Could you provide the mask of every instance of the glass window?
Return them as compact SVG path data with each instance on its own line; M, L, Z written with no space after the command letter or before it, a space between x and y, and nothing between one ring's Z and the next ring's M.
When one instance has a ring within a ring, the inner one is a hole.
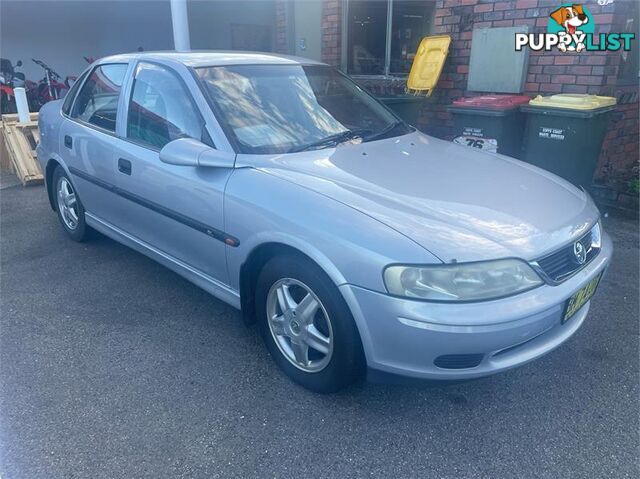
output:
M72 86L68 93L66 94L62 108L62 112L68 115L75 96L79 87L82 83L88 74L88 70L80 76L75 82Z
M384 75L386 40L387 12L387 1L349 1L348 10L349 19L348 24L348 73L359 75Z
M203 140L204 128L204 123L190 96L182 82L176 74L167 68L153 64L141 63L137 68L129 107L127 125L127 138L160 149L166 144L173 140L186 137Z
M411 130L375 99L363 91L350 79L333 68L326 66L274 65L239 65L239 66L197 68L197 73L204 83L222 126L235 144L240 153L257 154L285 153L333 146L342 141L353 140L357 135L363 142L407 133Z
M419 45L422 38L431 32L435 4L427 2L403 1L394 0L392 4L393 9L390 62L390 74L408 74Z
M121 88L128 65L124 64L109 64L96 67L92 72L82 88L73 106L72 117L92 124L109 131L115 132L118 100Z
M385 75L394 74L405 75L410 71L411 65L421 39L431 32L435 7L434 1L397 0L354 0L347 3L347 72L354 75ZM386 30L391 20L391 32Z

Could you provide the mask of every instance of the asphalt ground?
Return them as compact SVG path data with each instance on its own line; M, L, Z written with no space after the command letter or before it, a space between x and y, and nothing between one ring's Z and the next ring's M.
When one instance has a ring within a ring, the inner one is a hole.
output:
M639 477L639 245L637 220L611 217L603 220L616 248L610 272L600 286L585 324L568 343L538 361L499 375L466 383L401 385L362 383L336 395L322 396L305 391L285 378L272 363L255 329L246 327L237 312L153 261L101 235L82 245L67 239L47 203L43 188L10 187L1 191L0 252L0 475L3 479L60 478L374 477L389 478L427 477L610 478Z

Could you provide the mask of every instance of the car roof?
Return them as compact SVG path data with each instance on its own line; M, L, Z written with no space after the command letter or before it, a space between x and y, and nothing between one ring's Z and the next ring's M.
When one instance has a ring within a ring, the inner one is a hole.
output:
M202 50L193 50L188 52L165 51L149 52L140 52L114 55L100 59L99 63L105 63L121 61L129 61L134 59L143 60L169 60L185 64L190 67L223 66L249 64L253 65L260 64L268 65L270 64L293 65L323 65L323 63L313 60L299 57L263 52L226 51L214 50L210 51Z

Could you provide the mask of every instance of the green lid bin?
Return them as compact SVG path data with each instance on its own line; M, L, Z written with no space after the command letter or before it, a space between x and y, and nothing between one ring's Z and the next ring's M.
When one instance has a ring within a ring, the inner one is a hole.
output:
M523 146L523 160L552 172L579 186L590 187L595 171L600 151L607 127L609 113L615 108L616 98L583 94L557 94L546 97L539 96L520 109L527 114Z

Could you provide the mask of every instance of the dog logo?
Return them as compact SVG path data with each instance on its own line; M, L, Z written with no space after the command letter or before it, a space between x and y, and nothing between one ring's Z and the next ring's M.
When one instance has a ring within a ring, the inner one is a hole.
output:
M547 33L530 33L516 32L515 37L515 51L521 51L526 47L534 51L541 51L550 52L556 50L567 53L572 52L577 53L581 52L610 51L630 51L632 47L632 42L635 38L635 32L604 32L596 33L594 19L589 9L581 4L565 3L549 13Z
M589 23L589 17L582 5L576 4L568 6L562 6L550 14L551 19L564 29L566 34L573 40L568 46L565 42L559 44L558 47L562 52L571 51L580 52L585 49L584 38L586 33L582 29L583 26Z
M578 241L574 243L574 247L573 249L575 259L577 263L581 265L585 263L586 261L587 252L586 249L582 243Z

